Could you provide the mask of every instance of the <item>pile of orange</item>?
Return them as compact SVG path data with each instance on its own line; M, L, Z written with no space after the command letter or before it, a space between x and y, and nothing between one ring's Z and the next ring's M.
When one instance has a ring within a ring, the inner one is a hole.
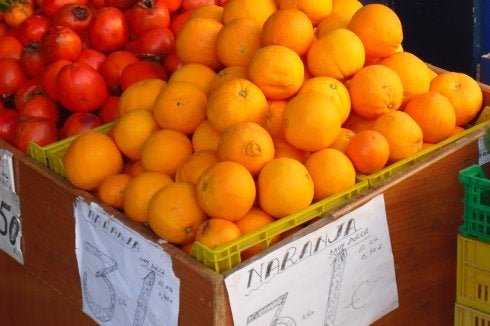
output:
M107 135L90 132L81 135L69 147L64 158L66 176L76 187L92 191L103 201L121 211L138 223L146 223L161 238L187 249L196 239L211 247L218 246L300 210L331 195L347 189L355 184L357 174L370 174L418 152L425 146L442 141L465 127L482 108L482 93L476 81L463 73L445 72L437 75L417 56L402 49L402 24L394 11L382 4L362 5L358 0L228 0L224 6L206 5L189 16L176 38L176 52L183 65L167 81L149 79L133 84L123 92L119 105L121 117ZM262 248L254 248L242 257L249 257Z

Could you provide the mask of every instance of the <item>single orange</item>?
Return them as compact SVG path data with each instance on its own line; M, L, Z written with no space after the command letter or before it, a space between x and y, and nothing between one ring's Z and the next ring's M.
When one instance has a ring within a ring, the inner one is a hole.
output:
M169 175L158 172L148 171L150 172L144 172L132 178L126 186L123 196L123 212L132 220L139 223L143 223L148 221L148 204L152 196L161 188L175 181Z
M254 203L256 195L256 191L255 182L250 172L242 165L238 163L230 161L220 161L212 165L203 171L196 185L198 201L205 212L211 217L226 219L231 221L235 221L245 215L250 209Z
M124 90L119 99L118 103L118 107L119 115L122 116L127 112L138 109L152 110L153 104L156 97L162 88L166 86L167 82L160 79L153 78L141 80L132 84Z
M228 66L218 71L216 75L211 82L209 87L209 91L211 92L222 84L230 80L237 78L248 79L248 71L247 67L241 66Z
M277 100L286 99L294 95L299 89L304 81L305 69L303 62L298 54L289 48L281 45L268 45L262 47L256 51L251 60L248 69L249 79L258 86L269 100Z
M277 10L276 2L273 0L228 0L224 6L223 15L223 20L224 24L225 24L234 19L246 18L255 20L261 28L265 21L271 14Z
M238 78L226 82L216 89L209 95L207 105L207 117L210 124L218 133L222 133L225 129L239 122L255 122L261 124L265 121L268 107L267 100L261 89L255 84L249 80Z
M357 0L332 0L332 14L341 14L346 16L350 18L351 17L364 5L359 1Z
M191 138L192 145L195 152L206 150L217 150L217 147L221 134L216 131L211 125L208 119L205 119L197 126Z
M283 127L285 139L294 146L305 151L316 151L330 146L337 137L340 131L341 125L341 118L338 109L333 101L323 94L315 92L306 92L297 95L288 102L283 114Z
M357 172L364 174L371 174L380 170L385 167L389 159L390 146L386 138L379 132L372 130L364 130L355 134L347 146L346 154L352 162Z
M194 241L196 232L198 227L207 220L207 216L201 208L197 200L194 184L183 182L173 182L159 189L151 198L148 204L148 223L151 229L161 238L173 244L185 244Z
M257 22L252 19L242 18L240 19L234 19L225 24L218 34L216 41L216 49L219 60L226 66L240 66L247 67L252 57L261 46L261 29Z
M331 14L332 10L332 0L278 0L279 6L277 6L281 9L297 9L303 11L307 15L314 26L316 26L322 19Z
M117 209L123 209L123 195L126 187L129 181L133 177L129 174L125 173L119 173L106 177L108 178L103 179L96 191L96 197L100 199L103 202Z
M346 154L338 150L331 148L327 148L311 153L305 163L305 165L314 183L314 194L313 201L319 201L329 196L340 192L346 190L354 185L356 181L356 171L353 164Z
M188 182L193 184L197 183L200 176L204 170L210 166L218 161L218 157L216 151L212 150L203 150L194 152L183 164L178 167L175 177L175 181L180 182Z
M347 119L342 125L343 128L347 128L350 129L355 132L358 132L362 130L371 129L371 127L374 122L374 120L370 120L363 118L358 115L352 110L351 111Z
M153 108L153 116L158 126L162 129L172 129L188 135L192 134L197 127L206 117L207 96L204 90L192 83L183 81L169 83L166 87L161 90L155 100Z
M209 248L215 248L219 246L224 245L228 243L241 237L241 232L237 225L229 220L217 218L210 218L203 223L199 226L196 232L195 239Z
M220 6L216 4L211 3L207 3L202 5L197 8L192 10L187 19L192 19L197 17L206 18L210 18L215 20L221 23L222 22L223 10L223 6Z
M294 159L286 157L272 159L263 167L258 176L257 184L258 188L259 204L264 211L276 218L281 218L294 213L309 206L313 200L314 192L314 186L313 181L306 167L300 162Z
M323 37L333 30L335 29L342 28L347 29L351 17L341 13L333 13L321 20L315 29L315 35L318 40Z
M142 149L141 161L143 166L146 171L158 171L169 175L173 177L177 169L193 152L191 140L184 134L178 131L170 129L161 129L152 134L144 143Z
M218 158L223 161L233 161L241 164L249 170L252 176L256 176L263 166L270 160L274 158L274 144L272 138L265 128L254 122L242 122L231 126L224 130L221 136L218 144L217 153Z
M111 175L120 173L123 169L123 156L112 138L103 133L94 131L88 131L81 134L77 137L69 144L63 157L63 165L65 174L69 182L76 187L85 190L93 190L97 188L104 179Z
M283 129L283 114L287 104L287 100L273 100L268 102L269 106L265 123L264 128L268 131L272 138L284 138Z
M387 139L390 146L390 154L389 163L392 163L408 157L417 153L422 149L423 139L423 133L420 127L411 116L402 111L390 111L383 114L376 119L372 125L372 129L381 133Z
M453 105L447 97L437 92L426 91L413 97L407 104L404 111L412 117L422 129L424 142L433 143L437 143L449 137L456 126L456 114Z
M348 144L352 138L355 134L356 133L352 130L344 127L342 127L337 137L334 141L329 147L329 148L333 148L338 150L344 153L346 153L347 148Z
M292 145L283 138L278 137L273 139L274 143L275 151L275 158L288 157L296 160L302 163L304 163L308 157L312 153L309 151L302 150Z
M212 69L204 64L198 63L187 63L189 64L184 64L174 71L170 77L167 83L182 82L188 82L193 84L197 86L203 90L207 94L209 94L211 81L216 77L216 72Z

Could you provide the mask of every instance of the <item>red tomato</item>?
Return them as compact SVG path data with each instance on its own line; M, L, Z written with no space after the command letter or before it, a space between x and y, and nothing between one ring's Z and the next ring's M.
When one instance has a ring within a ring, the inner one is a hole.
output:
M139 0L103 0L103 6L101 7L115 7L119 9L124 11L129 9Z
M180 13L173 15L171 21L169 28L173 32L174 36L176 36L192 12L192 10L187 10Z
M119 119L120 116L119 111L118 105L119 101L119 96L109 96L109 97L103 105L98 112L98 114L100 118L104 124Z
M153 28L148 30L141 35L136 42L137 43L136 50L137 55L141 58L149 58L159 62L170 52L173 52L175 49L175 39L174 35L171 30L165 27L161 27L157 28Z
M13 144L15 140L15 132L18 121L18 112L14 109L5 109L0 112L0 139L1 139L10 143Z
M124 14L121 10L114 7L104 7L95 12L92 22L89 28L89 36L92 47L104 53L114 51L123 48L129 39L129 24Z
M57 141L58 137L56 124L52 120L44 118L20 118L16 128L15 135L15 144L18 149L23 152L27 152L28 144L31 141L36 143L41 146L45 146Z
M124 50L118 50L120 51L115 51L109 54L101 65L100 72L104 79L112 95L119 95L121 92L120 86L121 80L121 74L125 67L132 63L139 61L138 57L131 52Z
M63 67L72 63L71 61L67 60L57 60L47 65L44 71L40 77L40 80L42 88L49 97L54 100L58 102L58 92L56 84L56 79L59 72Z
M17 89L27 78L25 73L19 60L11 58L0 59L0 98L6 99L7 98L14 95Z
M120 80L121 80L120 84L123 91L129 86L135 82L145 79L154 78L165 80L167 80L167 73L164 67L160 64L154 61L142 60L130 64L125 67L122 72Z
M90 112L75 112L68 117L65 121L61 130L60 138L66 138L75 135L79 133L96 127L102 125L102 121L98 115L94 113Z
M140 0L128 10L125 12L128 19L129 25L136 35L142 35L146 31L152 28L161 27L168 27L170 23L170 14L168 9L163 0Z
M3 12L0 12L0 36L1 36L5 35L8 29L7 25L6 24L1 17L2 17Z
M182 4L182 0L163 0L163 1L166 5L170 13L172 13L176 12L180 9Z
M45 95L41 94L36 94L31 97L25 102L23 106L19 111L19 116L22 118L44 118L49 119L56 123L58 123L60 116L60 111L56 103L52 99Z
M56 12L53 18L53 25L60 25L68 27L77 33L88 30L91 21L93 16L92 12L88 5L84 5L72 3L67 3Z
M50 18L53 18L58 10L65 5L70 3L83 5L87 5L89 1L85 0L45 0L41 1L43 2L41 6L41 10L43 14Z
M43 35L51 26L51 19L45 16L40 14L36 14L31 16L27 18L20 24L19 29L19 39L22 43L24 45L32 41L40 41Z
M88 112L96 110L101 107L108 97L109 93L104 79L100 73L89 65L82 62L77 62L64 66L59 72L56 79L56 83L58 94L58 98L60 102L67 110L75 112Z
M5 35L0 37L0 59L5 58L12 58L19 59L23 48L22 44L18 38L12 35L8 34Z
M182 4L181 6L183 10L193 10L198 8L204 5L211 4L217 5L218 4L218 0L182 0Z
M42 94L43 92L42 86L39 78L35 78L31 79L27 79L19 85L14 95L14 105L17 110L20 110L28 99L33 96L37 94Z
M50 62L63 59L73 61L77 60L82 48L82 44L80 36L68 27L55 25L46 31L41 40L41 45L47 56Z
M44 51L41 49L39 41L31 41L25 45L23 50L21 54L20 61L23 68L26 74L30 78L40 76L43 72L45 67L48 63L48 60L46 56Z
M93 68L99 71L102 64L105 60L107 56L103 53L94 49L90 48L86 48L81 50L81 52L78 59L79 62L83 62L89 65Z

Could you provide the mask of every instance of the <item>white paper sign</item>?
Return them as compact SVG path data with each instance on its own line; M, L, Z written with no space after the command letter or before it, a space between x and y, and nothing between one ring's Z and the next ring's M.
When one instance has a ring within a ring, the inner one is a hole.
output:
M398 307L398 297L392 252L384 204L384 197L380 195L361 207L317 230L278 249L226 276L225 279L235 326L249 325L296 326L368 325L382 316Z
M480 137L478 141L479 157L479 165L483 165L490 161L490 129L487 129L484 136Z
M19 197L15 192L15 186L13 170L13 154L3 149L0 149L0 249L2 250L18 261L19 263L24 264L24 259L21 247L21 243L22 231L20 219L20 206Z
M74 205L76 224L76 253L83 297L83 311L100 325L115 325L119 326L130 325L178 325L180 286L180 281L173 273L171 257L157 244L146 239L104 211L100 206L95 203L88 204L81 198L77 198Z

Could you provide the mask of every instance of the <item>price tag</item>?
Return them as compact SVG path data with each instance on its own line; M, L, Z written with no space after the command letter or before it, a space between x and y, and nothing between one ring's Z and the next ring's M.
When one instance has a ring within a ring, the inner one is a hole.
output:
M235 325L261 326L265 325L276 326L300 326L368 325L399 306L393 258L384 205L384 197L380 195L361 207L319 229L272 252L225 276L225 281L229 296L233 319Z
M173 273L171 257L162 250L160 246L146 239L107 213L98 205L94 203L88 204L81 198L77 198L74 205L76 224L76 253L80 277L83 300L83 311L100 325L131 325L135 326L148 325L178 325L180 286L180 281Z
M490 129L487 129L484 135L485 136L480 137L478 141L479 157L479 165L483 165L488 162L490 161Z
M22 233L20 219L20 208L19 197L15 192L15 187L13 169L13 158L12 153L0 148L0 249L2 250L18 261L19 263L24 264L24 258L21 249L21 241Z

